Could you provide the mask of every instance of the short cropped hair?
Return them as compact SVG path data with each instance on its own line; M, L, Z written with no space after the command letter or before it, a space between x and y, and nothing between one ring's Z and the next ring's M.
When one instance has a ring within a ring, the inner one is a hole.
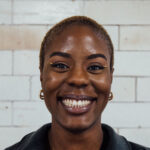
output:
M107 32L103 27L103 26L98 23L94 20L88 17L84 16L74 16L67 18L58 23L49 30L46 34L42 42L40 50L40 65L39 67L41 72L42 72L44 64L44 58L46 51L46 47L52 42L54 38L66 29L66 27L73 25L82 25L90 27L96 34L99 37L105 41L108 47L109 52L110 56L110 67L111 71L113 69L114 61L114 50L112 42L110 37Z

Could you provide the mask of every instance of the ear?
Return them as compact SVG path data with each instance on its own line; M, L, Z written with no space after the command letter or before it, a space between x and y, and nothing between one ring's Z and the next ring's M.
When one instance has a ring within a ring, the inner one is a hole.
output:
M42 83L43 79L43 75L44 74L40 73L40 80Z
M111 84L113 80L113 75L114 69L113 67L110 73L111 79Z
M43 74L44 73L40 72L40 76L41 86L43 89Z

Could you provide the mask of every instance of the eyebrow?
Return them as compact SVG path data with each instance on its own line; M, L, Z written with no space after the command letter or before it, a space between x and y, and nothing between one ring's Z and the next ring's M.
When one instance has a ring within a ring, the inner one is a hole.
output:
M67 58L71 58L71 55L67 53L61 52L56 52L52 53L49 57L50 58L54 56L61 56Z
M107 60L106 56L102 54L93 54L89 56L88 55L87 59L92 59L100 57L105 59L106 60Z

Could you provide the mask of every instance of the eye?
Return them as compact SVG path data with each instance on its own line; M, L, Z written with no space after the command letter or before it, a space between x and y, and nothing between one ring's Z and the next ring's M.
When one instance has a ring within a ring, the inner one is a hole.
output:
M55 71L60 72L64 72L68 71L70 67L67 65L61 62L55 62L57 63L52 63L51 66Z
M107 67L99 64L94 64L92 65L91 65L87 68L88 72L95 74L100 73Z

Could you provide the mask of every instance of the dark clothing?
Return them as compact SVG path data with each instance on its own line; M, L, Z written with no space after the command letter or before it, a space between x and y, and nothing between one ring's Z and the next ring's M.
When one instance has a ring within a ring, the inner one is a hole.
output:
M47 124L43 126L35 132L33 132L25 136L21 141L14 145L10 147L5 149L6 150L50 150L50 148L48 142L48 131L51 127L51 124ZM102 123L102 127L104 135L103 141L102 145L101 150L150 150L150 148L147 148L137 144L127 141L124 137L117 134L114 131L110 126L103 124Z

